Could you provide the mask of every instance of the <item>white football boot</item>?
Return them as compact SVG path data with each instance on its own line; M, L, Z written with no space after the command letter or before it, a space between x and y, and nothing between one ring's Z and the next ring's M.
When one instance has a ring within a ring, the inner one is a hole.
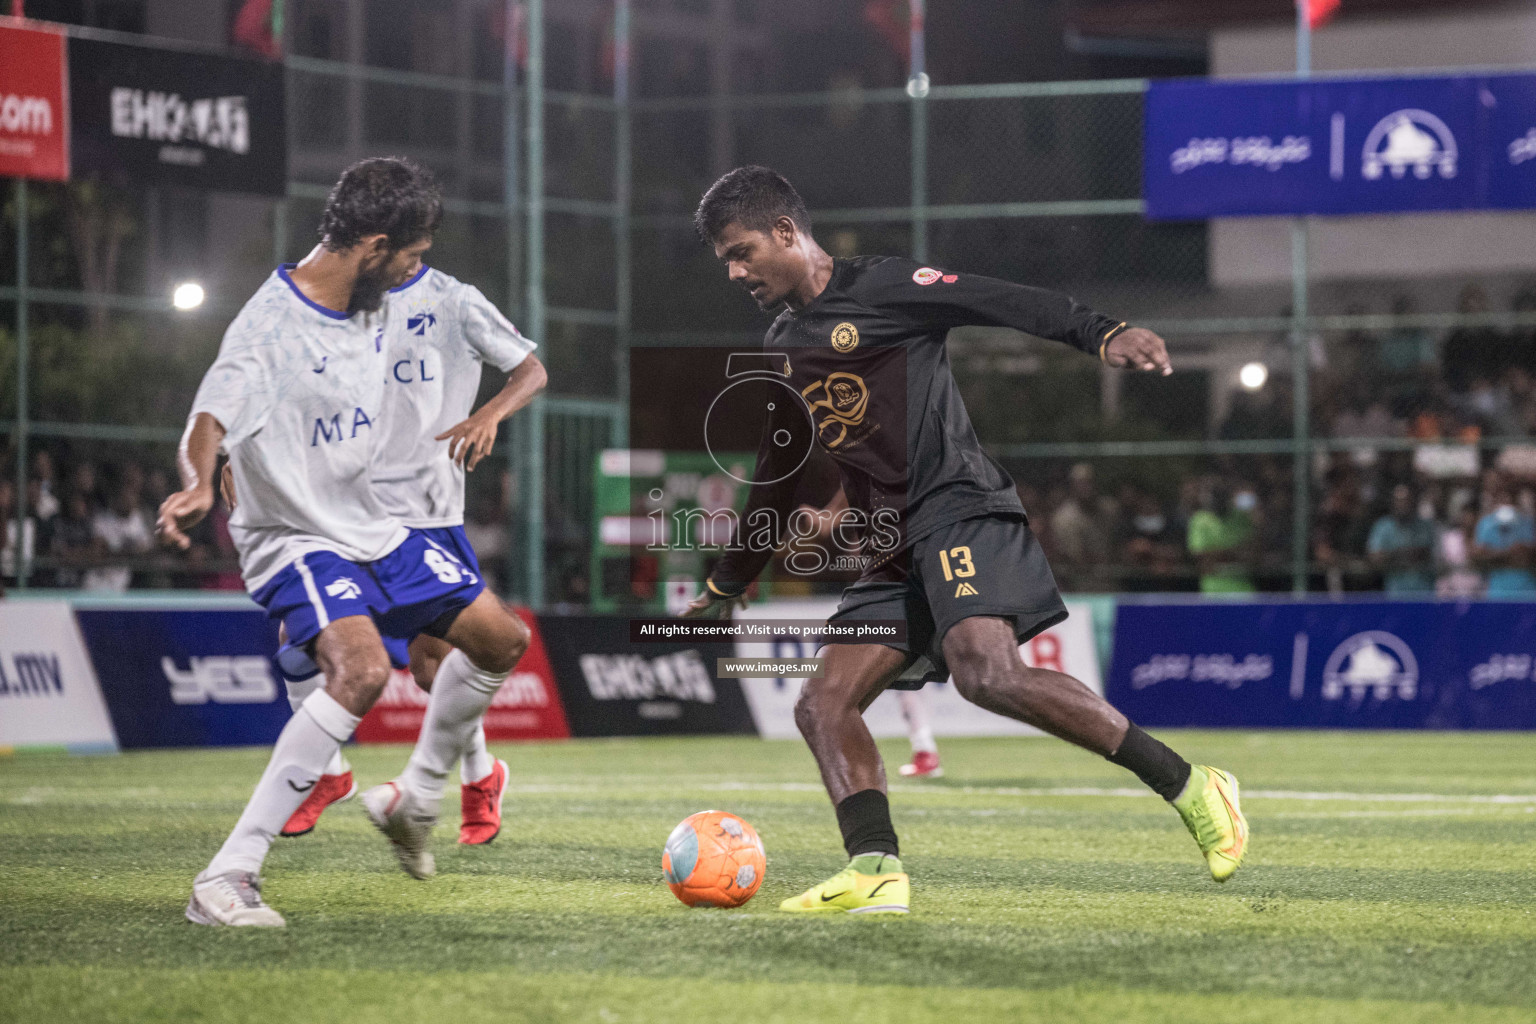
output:
M362 796L362 804L370 820L390 841L403 870L416 879L426 879L435 875L435 860L427 846L437 819L436 813L424 807L395 781L370 788Z
M196 878L185 915L188 920L196 924L218 926L285 927L285 921L281 915L265 903L260 894L261 881L258 875L252 872L238 870L212 875L205 872Z

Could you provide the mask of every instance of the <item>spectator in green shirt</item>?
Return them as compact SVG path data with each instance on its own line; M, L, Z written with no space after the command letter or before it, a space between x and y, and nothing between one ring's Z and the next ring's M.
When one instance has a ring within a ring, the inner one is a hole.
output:
M1201 592L1211 594L1249 594L1255 591L1251 573L1258 535L1256 527L1257 501L1253 491L1245 487L1236 488L1236 494L1226 481L1212 479L1203 482L1200 493L1200 508L1190 518L1187 536L1188 551L1195 557L1199 570Z

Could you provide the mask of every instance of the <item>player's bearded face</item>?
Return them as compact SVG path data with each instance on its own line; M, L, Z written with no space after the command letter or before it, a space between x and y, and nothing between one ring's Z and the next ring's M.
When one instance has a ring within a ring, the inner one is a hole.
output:
M353 287L348 312L375 312L381 307L388 291L406 282L418 271L425 245L418 244L397 249L389 249L381 246L378 251L361 259Z

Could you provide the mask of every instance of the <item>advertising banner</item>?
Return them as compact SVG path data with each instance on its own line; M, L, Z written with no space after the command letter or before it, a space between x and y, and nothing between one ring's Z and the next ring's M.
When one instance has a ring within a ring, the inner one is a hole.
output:
M277 626L259 610L112 609L75 611L119 740L123 748L271 744L291 716L284 686L269 660L277 647Z
M69 141L69 111L65 56L65 36L60 32L19 27L14 23L0 26L0 176L50 180L68 180L70 172Z
M1075 676L1099 693L1103 685L1094 637L1091 606L1068 601L1069 618L1019 647L1027 665L1049 668ZM982 709L963 699L950 682L926 685L923 689L935 736L1040 735L1038 730ZM805 680L801 678L759 678L740 681L759 732L765 738L799 738L793 718L793 708ZM835 599L799 601L779 601L755 605L737 615L737 621L770 622L776 619L800 620L825 619L838 607ZM734 654L741 658L808 658L816 655L816 643L785 635L770 641L738 641ZM877 698L863 716L876 738L905 737L907 731L896 694L888 691Z
M0 749L63 746L76 751L116 750L117 742L98 683L70 606L62 601L13 601L0 603Z
M487 739L492 742L516 740L567 738L570 734L558 691L535 616L524 608L516 610L533 632L529 649L493 699L483 722ZM417 686L409 671L394 671L382 696L358 726L353 739L365 743L413 743L417 739L428 702L428 693Z
M1164 726L1352 728L1536 729L1536 605L1519 603L1317 602L1264 604L1210 603L1120 605L1108 695L1111 702L1140 724Z
M734 655L734 644L717 642L631 642L629 618L617 616L541 616L538 624L559 688L571 734L578 737L683 734L754 734L753 718L737 680L715 678L716 660Z
M1143 161L1147 216L1153 220L1245 215L1347 214L1536 206L1536 74L1468 77L1334 79L1252 82L1189 80L1152 82L1146 95Z
M1492 152L1488 167L1490 205L1503 208L1536 208L1536 75L1491 77L1485 80L1485 106L1488 111Z
M287 162L283 67L280 63L185 51L150 48L71 37L68 42L69 85L72 111L71 140L75 176L95 173L113 184L166 182L194 187L275 195L285 195Z

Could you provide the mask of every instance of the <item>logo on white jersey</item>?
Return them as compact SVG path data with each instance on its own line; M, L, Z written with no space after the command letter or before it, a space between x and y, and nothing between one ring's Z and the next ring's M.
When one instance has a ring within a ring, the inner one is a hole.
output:
M339 599L346 600L358 599L361 595L361 588L349 577L340 577L326 586L326 594Z
M323 418L316 418L310 447L317 447L321 442L336 443L356 437L360 429L372 426L372 421L360 406L354 409L349 436L345 433L346 429L341 419L342 413L333 414L329 421Z
M436 324L436 315L429 310L407 318L407 330L419 336L424 336L428 328Z

